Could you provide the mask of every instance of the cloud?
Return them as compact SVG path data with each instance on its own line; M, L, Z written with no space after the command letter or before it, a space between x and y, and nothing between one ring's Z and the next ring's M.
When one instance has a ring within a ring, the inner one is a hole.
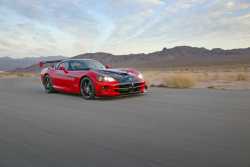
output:
M15 56L60 55L72 56L84 52L105 51L120 54L135 52L150 52L160 49L165 46L170 47L176 45L192 45L196 46L232 48L233 47L243 47L250 43L250 37L249 33L250 25L249 17L250 11L250 2L246 0L140 0L108 0L104 1L98 0L56 0L52 1L48 0L0 0L0 56L5 55Z

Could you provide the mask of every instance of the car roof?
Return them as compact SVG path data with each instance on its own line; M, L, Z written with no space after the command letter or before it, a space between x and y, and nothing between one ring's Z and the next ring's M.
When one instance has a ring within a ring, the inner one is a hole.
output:
M80 60L78 61L82 60L80 61L85 60L89 60L98 61L94 59L84 59L86 58L82 59L75 59L69 58L71 59L65 59L61 62L74 60Z
M100 62L98 60L92 59L75 59L69 58L71 59L65 59L59 62L60 63L71 61L76 60L81 61L88 60L96 61Z

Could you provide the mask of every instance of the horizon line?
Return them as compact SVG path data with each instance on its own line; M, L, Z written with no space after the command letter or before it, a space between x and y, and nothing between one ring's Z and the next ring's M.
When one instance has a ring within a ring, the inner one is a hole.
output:
M88 54L95 54L100 53L109 54L115 56L119 56L132 55L145 54L149 54L162 51L165 49L169 50L180 47L186 47L190 48L203 49L211 51L216 49L220 49L224 51L228 51L242 49L249 49L250 47L246 47L234 48L226 49L218 47L219 48L212 48L210 49L205 47L201 47L186 45L177 45L179 46L169 47L171 48L164 47L160 50L152 51L154 52L150 52L144 53L146 52L131 53L133 52L126 54L116 54L108 52L102 51L90 52L80 53L73 56L69 56L58 54L59 55L45 56L27 56L21 57L5 56L1 56L0 54L0 58L6 58L16 59L33 58L38 58L55 57L69 57L69 58L81 55Z

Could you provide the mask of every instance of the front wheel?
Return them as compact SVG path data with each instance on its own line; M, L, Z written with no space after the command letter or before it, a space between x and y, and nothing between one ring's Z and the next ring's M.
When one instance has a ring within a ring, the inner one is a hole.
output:
M49 75L46 75L43 80L43 82L44 88L47 93L53 93L54 91L54 89L50 78Z
M86 77L84 77L81 81L81 94L83 98L88 100L90 99L94 99L95 97L95 89L93 83L90 78Z

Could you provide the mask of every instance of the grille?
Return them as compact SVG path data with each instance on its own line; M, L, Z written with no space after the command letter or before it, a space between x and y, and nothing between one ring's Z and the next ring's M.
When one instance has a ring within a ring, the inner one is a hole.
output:
M127 84L122 84L118 85L118 89L117 87L116 91L122 94L138 93L140 92L141 87L143 87L143 83L133 83L135 84L129 83L125 83Z

